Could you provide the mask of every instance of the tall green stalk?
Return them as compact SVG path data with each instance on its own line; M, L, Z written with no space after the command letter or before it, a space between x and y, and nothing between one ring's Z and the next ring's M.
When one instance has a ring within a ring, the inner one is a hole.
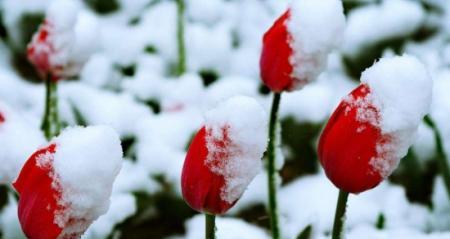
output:
M342 239L343 237L343 231L345 219L346 210L349 193L348 193L344 191L340 190L339 193L336 209L333 228L332 237L332 239Z
M440 171L444 180L444 182L449 199L450 197L450 169L448 159L443 146L442 138L438 129L435 123L431 117L427 115L426 117L425 115L424 121L433 131L436 143L437 157L438 162Z
M60 127L58 111L58 106L57 85L57 81L53 80L51 75L49 74L45 82L46 87L45 109L41 127L47 140L49 140L53 137L58 135L60 132Z
M281 97L281 93L274 93L271 111L270 117L269 128L269 140L267 150L267 156L268 160L267 164L268 178L268 197L270 220L271 224L272 238L275 239L281 239L281 234L279 226L279 222L277 200L277 182L276 160L277 128L278 122L277 118L280 101Z
M186 72L186 53L185 49L184 30L184 19L185 5L184 0L176 0L177 4L177 41L178 53L177 74L179 76Z
M205 239L216 239L215 230L216 232L215 219L215 215L210 214L206 213L205 214Z

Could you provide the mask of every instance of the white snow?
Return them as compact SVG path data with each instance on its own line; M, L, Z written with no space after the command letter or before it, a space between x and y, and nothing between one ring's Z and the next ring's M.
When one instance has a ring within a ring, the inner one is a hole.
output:
M71 104L84 116L87 123L95 125L104 124L111 126L122 136L130 136L134 131L134 123L140 119L146 117L150 117L152 114L149 108L136 102L136 100L127 93L119 94L81 84L71 83L60 86L61 96L67 99L67 101Z
M111 197L111 204L110 208L113 210L110 210L105 214L101 216L93 223L82 237L84 239L88 239L107 238L110 234L115 225L122 222L127 218L137 212L136 199L130 194L116 194Z
M11 194L9 195L8 196L8 202L6 206L4 207L0 213L0 227L2 231L2 235L4 238L13 239L21 239L26 238L26 237L22 231L19 219L17 216L18 206L16 201L13 195Z
M406 0L390 0L384 1L380 4L370 4L358 8L348 14L348 23L345 32L345 39L342 49L345 55L354 57L361 53L365 48L371 46L384 40L388 40L410 35L419 29L425 19L425 13L419 2Z
M248 185L259 172L261 167L261 160L267 144L267 114L259 104L252 98L243 96L235 96L220 104L216 107L207 112L205 116L206 138L208 153L206 164L213 172L224 177L225 181L225 185L221 192L221 199L229 203L236 201L243 193Z
M35 150L37 148L46 142L40 130L32 124L23 118L19 112L15 112L10 106L0 101L0 114L5 121L0 122L0 165L1 163L0 172L0 184L10 184L18 175L24 163Z
M18 26L21 17L25 14L35 14L44 13L51 0L37 0L33 1L19 0L2 0L0 3L0 8L2 9L3 19L6 28L11 39L10 43L17 49L25 46L21 46L26 39L23 39L23 35L22 35Z
M401 158L406 155L408 149L414 141L417 130L423 118L428 112L431 104L432 82L431 78L425 67L417 58L406 55L389 58L383 58L362 73L361 82L368 85L370 92L367 97L363 97L360 109L365 112L357 113L363 117L359 119L380 128L383 136L377 144L377 150L378 156L371 159L371 163L375 170L379 172L383 177L388 177L397 166ZM371 106L375 107L376 111L370 109Z
M104 126L91 126L86 128L76 127L65 129L58 137L53 139L50 143L56 145L56 152L53 157L53 174L54 186L61 190L61 197L58 202L64 209L55 213L55 223L64 228L63 235L77 234L84 231L89 225L93 221L106 212L109 208L112 185L121 168L122 160L122 150L120 140L116 132L111 128Z
M216 218L216 224L217 228L216 235L217 238L226 239L268 239L270 238L266 232L259 228L253 225L247 223L239 219L231 218ZM204 220L204 215L197 215L186 222L186 226L187 232L185 239L196 239L204 237L205 229Z
M297 80L294 83L294 88L300 89L309 82L315 80L319 74L326 66L328 54L335 48L340 45L343 36L345 25L345 15L344 17L342 2L338 0L299 0L292 2L290 9L290 17L286 24L289 32L292 38L289 44L293 50L293 54L289 60L293 68L293 78Z

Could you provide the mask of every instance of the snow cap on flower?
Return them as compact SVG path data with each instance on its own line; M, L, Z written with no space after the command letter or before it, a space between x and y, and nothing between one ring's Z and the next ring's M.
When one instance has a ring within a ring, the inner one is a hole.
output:
M235 96L220 104L215 108L206 113L205 125L200 130L194 138L187 153L182 174L182 190L184 199L194 209L198 211L216 214L224 213L235 204L242 195L248 185L259 172L261 168L261 160L267 141L267 119L265 111L253 98L241 96Z
M6 104L0 101L0 178L0 184L10 184L17 176L26 159L31 155L36 148L44 143L45 139L38 127L35 127L24 119L22 116L15 112Z
M316 79L319 74L326 66L328 54L341 43L345 26L345 18L343 12L342 2L338 0L294 0L287 11L282 15L266 33L264 36L262 53L260 61L261 75L263 81L273 92L291 91L300 89L308 83Z
M121 168L122 156L122 150L119 137L113 129L105 126L93 126L85 128L79 127L65 129L59 137L55 138L45 147L38 150L28 159L14 185L20 196L19 203L19 217L24 233L31 239L79 238L93 221L108 210L113 183Z
M431 103L432 81L424 65L414 57L405 55L388 58L384 58L362 73L361 85L342 101L331 117L321 136L319 144L319 157L327 175L337 187L348 192L357 193L373 188L392 173L398 165L401 158L405 156L415 137L419 125L429 109Z
M85 15L80 14L80 7L79 2L72 0L56 0L52 2L47 11L45 20L33 37L27 48L27 55L30 62L34 65L41 75L52 74L54 79L59 79L63 77L72 77L78 74L87 59L86 55L90 55L95 48L91 46L96 46L93 35L95 35L96 23L91 20L89 26L85 23L87 18ZM84 29L94 29L88 32ZM91 44L85 44L88 39Z

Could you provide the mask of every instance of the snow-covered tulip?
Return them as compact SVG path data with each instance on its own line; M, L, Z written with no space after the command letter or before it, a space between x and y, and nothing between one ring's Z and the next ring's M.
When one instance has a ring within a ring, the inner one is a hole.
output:
M29 60L35 67L42 77L46 78L50 74L53 80L57 80L64 77L72 77L78 75L82 67L87 60L85 55L90 55L91 49L85 49L91 47L84 43L85 39L92 39L93 37L85 33L86 31L80 28L86 27L95 29L96 25L85 26L77 27L82 20L79 11L80 7L78 2L73 0L60 0L52 2L46 14L46 18L33 37L27 48L27 56ZM96 47L96 42L91 40L90 45Z
M45 138L44 137L37 127L35 127L24 119L21 115L14 111L11 107L0 101L0 179L0 184L11 184L18 174L27 157L32 154L34 150L45 142Z
M401 158L407 154L408 149L413 142L418 127L430 106L432 87L432 82L424 66L415 58L407 55L390 58L384 58L363 72L360 86L351 92L339 105L329 120L321 136L318 150L321 163L328 177L337 187L346 192L359 193L375 187L395 170Z
M326 66L328 54L340 43L345 27L345 17L343 11L342 2L338 0L294 0L288 9L274 24L265 34L263 40L262 53L260 61L261 77L265 85L274 92L292 91L301 88L309 82L313 81L324 68Z
M266 113L254 99L242 96L237 96L227 100L208 112L205 117L205 123L194 138L187 153L183 168L181 182L183 198L195 210L210 214L223 214L234 205L244 192L248 185L261 169L261 161L267 140L267 128Z
M40 149L33 154L24 165L21 172L13 185L20 195L18 209L20 223L26 236L31 239L80 238L91 223L108 210L113 183L121 168L122 156L122 150L119 137L113 129L105 126L93 126L85 128L79 127L66 129L59 137L53 139L47 146Z

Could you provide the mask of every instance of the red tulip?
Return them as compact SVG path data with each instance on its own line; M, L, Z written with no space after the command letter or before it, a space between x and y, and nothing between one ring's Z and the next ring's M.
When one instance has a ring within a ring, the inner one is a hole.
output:
M55 215L58 211L63 210L62 206L57 203L61 197L61 193L58 189L58 185L54 185L51 175L53 174L53 168L50 162L54 159L53 155L56 151L56 145L52 144L44 148L40 149L31 156L24 166L17 180L13 185L20 195L18 212L23 231L29 239L57 239L63 230L56 222ZM37 163L44 158L50 161L44 164Z
M182 193L186 202L195 210L211 214L222 214L229 210L240 198L248 185L261 169L261 160L267 141L267 117L260 105L254 100L248 97L233 97L207 113L205 126L201 128L193 139L186 156L182 172L181 181Z
M294 52L288 42L291 37L286 27L287 21L290 16L290 12L288 11L283 14L265 34L263 40L263 47L260 61L261 75L263 81L265 85L275 92L290 91L294 86L294 80L292 76L293 68L289 59Z
M94 220L107 211L113 182L121 167L122 151L119 138L116 132L108 127L100 126L94 126L85 128L69 128L64 131L47 146L38 150L27 160L13 185L19 195L18 209L19 221L27 238L34 239L80 238Z
M321 135L318 150L319 158L327 176L341 190L352 193L359 193L377 186L381 181L389 176L397 167L401 158L407 154L409 148L413 143L419 125L429 110L431 102L432 82L424 65L414 57L405 55L382 59L362 73L361 85L354 90L344 99L333 113Z
M284 14L278 18L271 28L266 32L263 38L262 52L260 60L260 72L262 80L266 86L274 92L292 91L303 87L308 83L314 80L326 65L328 55L331 51L340 42L345 24L345 18L343 13L342 2L337 0L302 0L300 1L293 1L292 4Z
M75 33L75 26L78 14L79 6L76 1L55 1L50 5L46 14L46 18L33 37L27 48L27 56L29 60L35 67L43 79L50 74L53 80L57 80L64 77L72 77L78 74L81 68L82 62L74 58L75 56L74 52L76 47L77 37Z
M44 23L40 27L37 33L33 37L31 42L27 48L27 55L29 60L43 76L47 74L55 71L52 66L50 58L52 54L54 54L55 50L50 38L49 35L52 27L48 21L44 21Z
M343 100L340 104L330 118L321 136L318 149L320 161L329 179L339 188L347 192L358 193L372 188L378 185L383 179L379 172L373 168L371 160L381 156L377 154L377 146L380 141L387 140L383 138L380 128L374 125L369 121L362 121L358 118L358 114L362 109L368 114L376 118L379 117L377 109L374 106L361 104L354 104L347 100ZM368 85L362 84L350 94L354 102L363 102L370 91Z
M198 211L214 214L222 214L229 210L237 201L230 203L225 201L220 197L221 191L225 184L225 180L223 176L215 173L207 166L206 162L208 151L206 140L206 128L203 126L194 138L187 153L182 173L182 194L189 206ZM227 142L223 141L218 143L216 144L225 146Z

